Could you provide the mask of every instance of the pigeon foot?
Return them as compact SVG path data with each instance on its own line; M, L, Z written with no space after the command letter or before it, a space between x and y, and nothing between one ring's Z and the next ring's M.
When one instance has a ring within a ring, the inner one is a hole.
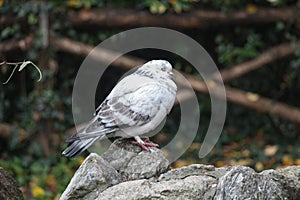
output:
M132 144L138 145L139 146L144 150L148 152L152 152L150 151L152 150L147 147L158 147L159 145L150 141L149 137L141 137L144 139L140 139L142 138L138 136L136 136L134 137L136 141L132 141Z

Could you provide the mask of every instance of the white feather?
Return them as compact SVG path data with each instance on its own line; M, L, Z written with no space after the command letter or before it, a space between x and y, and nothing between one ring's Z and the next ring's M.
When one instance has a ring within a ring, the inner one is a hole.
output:
M99 107L97 108L95 117L91 121L84 129L68 139L69 145L67 149L63 153L63 155L70 157L76 156L93 144L96 140L104 138L104 136L111 137L119 136L122 137L137 137L153 130L162 122L173 106L175 100L177 88L173 80L172 67L170 63L164 60L153 60L146 63L133 73L124 78L115 86L111 92Z

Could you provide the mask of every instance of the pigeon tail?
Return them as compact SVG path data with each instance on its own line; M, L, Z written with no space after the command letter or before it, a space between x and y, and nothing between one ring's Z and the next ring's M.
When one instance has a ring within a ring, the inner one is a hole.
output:
M102 136L100 136L96 137L83 139L80 139L74 140L68 144L68 146L62 153L63 156L72 158L76 157L86 150L87 149L97 140Z

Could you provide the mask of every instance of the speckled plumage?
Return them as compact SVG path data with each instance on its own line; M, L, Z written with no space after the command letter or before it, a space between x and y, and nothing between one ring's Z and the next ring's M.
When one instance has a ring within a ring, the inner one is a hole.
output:
M146 63L131 74L122 79L113 89L111 92L96 110L96 114L86 127L66 140L69 144L65 151L61 154L68 157L74 157L78 155L88 148L97 140L103 139L105 137L116 137L116 136L125 138L134 137L139 144L142 140L138 137L155 129L163 120L170 111L174 103L176 95L177 87L173 80L174 76L172 72L172 67L170 63L164 60L153 60Z

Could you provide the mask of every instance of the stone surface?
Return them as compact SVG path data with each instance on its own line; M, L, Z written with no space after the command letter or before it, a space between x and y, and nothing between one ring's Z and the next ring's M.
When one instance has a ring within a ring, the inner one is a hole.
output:
M123 181L147 178L158 176L168 169L169 163L167 159L163 155L161 151L156 148L151 148L153 152L148 152L144 151L138 146L131 144L130 140L124 139L117 139L110 147L102 156L102 157L94 153L89 155L78 169L61 197L62 200L67 199L95 199L98 195L100 193L107 188Z
M98 200L105 199L116 199L120 200L135 199L167 199L171 200L176 199L208 199L213 197L209 195L209 190L207 189L210 183L214 181L214 179L210 177L204 176L188 176L186 178L155 182L156 181L142 180L138 180L126 182L119 184L109 188L100 194L99 195Z
M117 170L122 176L124 181L129 180L135 180L139 179L150 178L154 176L158 176L162 173L168 170L169 165L169 161L165 158L163 154L159 149L151 147L152 152L148 152L141 149L139 146L131 144L132 139L117 139L110 147L102 156L105 160L109 162L113 168Z
M219 179L216 190L215 200L232 199L264 199L268 200L275 199L295 199L300 198L298 194L300 190L300 182L295 180L298 185L298 190L295 186L289 185L294 183L291 179L285 176L280 175L276 172L272 173L257 173L252 169L248 167L240 166L236 166L234 167L228 168L228 172L224 176Z
M158 179L159 181L164 180L176 179L180 179L184 178L188 176L197 175L213 177L215 179L217 179L222 176L226 173L226 168L215 168L214 166L210 165L197 164L194 164L180 168L171 170L161 175Z
M95 199L98 194L110 186L114 185L121 182L121 177L118 173L114 168L110 166L110 164L101 157L96 154L92 153L85 160L76 172L73 177L68 186L62 195L60 200L71 199Z
M219 177L226 172L226 168L216 168L210 165L193 164L189 166L171 170L165 173L160 175L157 179L140 180L125 182L114 186L109 188L100 194L99 195L98 199L118 199L122 200L129 199L166 199L170 200L177 199L212 199L215 193L215 189L214 185L218 177Z
M292 166L281 169L275 170L267 170L262 172L261 174L269 176L271 178L282 186L283 194L288 194L284 196L288 198L285 199L293 199L300 200L300 166Z
M216 168L211 165L194 164L184 167L167 171L169 163L163 155L161 151L156 148L152 148L152 152L148 152L142 151L140 147L131 144L129 140L116 140L102 156L91 154L77 171L63 195L60 199L117 199L123 200L134 199L138 200L155 199L189 199L236 200L243 199L252 200L287 199L300 200L300 166L295 166L277 170L268 170L258 173L249 167L241 166L237 166L226 168Z
M17 182L1 167L0 168L0 199L3 200L9 199L20 200L24 199L24 198L21 191L19 190Z
M296 179L300 180L300 167L298 166L290 166L288 167L276 170L267 170L261 173L276 173L284 176L287 177L294 179Z

